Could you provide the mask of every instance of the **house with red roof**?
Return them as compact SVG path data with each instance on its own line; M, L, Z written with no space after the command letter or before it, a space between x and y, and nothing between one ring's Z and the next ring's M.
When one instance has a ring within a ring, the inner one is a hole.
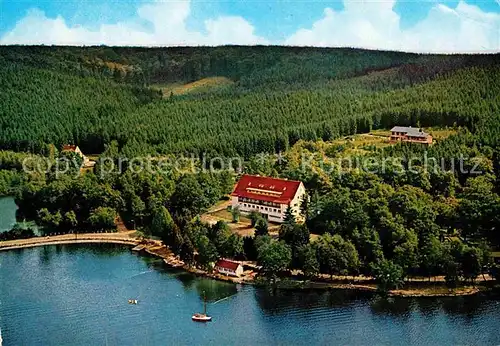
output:
M83 163L84 165L88 164L89 160L83 153L80 148L76 145L64 145L62 148L62 152L72 152L78 155L83 159Z
M276 222L280 223L284 221L286 210L290 207L295 217L299 221L303 219L300 208L301 202L305 195L305 189L303 183L298 181L268 177L249 175L243 175L237 184L232 194L232 208L238 208L243 214L247 214L253 211L259 212L270 221Z
M77 145L65 145L62 147L62 151L65 152L71 152L75 153L83 158L86 157Z
M77 145L71 145L67 144L69 145L63 145L62 150L62 152L71 152L76 154L80 156L83 160L83 166L86 167L93 167L95 164L95 162L90 160L81 150Z
M215 270L221 274L226 275L237 276L241 276L243 273L243 267L240 263L224 259L219 259L216 263L214 267Z

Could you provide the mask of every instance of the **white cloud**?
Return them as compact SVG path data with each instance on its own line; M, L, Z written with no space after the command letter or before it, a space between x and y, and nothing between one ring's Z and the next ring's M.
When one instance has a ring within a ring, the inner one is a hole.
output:
M361 2L357 0L345 0L343 10L336 12L330 9L325 9L323 18L315 22L310 29L300 29L284 42L288 45L324 46L343 46L399 50L417 52L471 52L500 51L500 14L484 12L476 6L469 5L462 1L454 9L441 4L434 6L425 18L413 27L405 30L400 29L400 17L393 9L395 1L381 1Z
M187 30L186 21L190 14L190 0L179 1L149 3L139 7L137 11L137 19L132 21L101 25L97 31L81 26L68 26L63 17L48 18L45 13L37 9L32 9L16 25L13 30L4 35L0 40L0 44L43 44L66 45L136 45L145 46L160 45L164 46L181 45L219 45L232 43L251 44L264 44L268 43L265 39L255 35L253 26L241 17L223 17L207 20L205 24L206 33ZM146 21L148 26L141 25Z
M364 1L356 0L344 0L344 10L338 11L326 8L322 17L309 28L301 28L283 42L272 42L276 44L318 46L342 46L398 50L418 52L471 52L500 51L500 14L485 12L478 8L460 1L455 8L440 4L435 5L424 19L411 28L401 29L399 16L394 10L395 0ZM35 9L29 11L25 17L20 20L12 30L0 38L0 44L118 45L163 46L181 45L270 44L271 42L255 34L255 29L245 18L233 16L223 16L206 20L203 32L188 30L186 23L191 13L191 5L189 0L163 0L139 6L135 19L111 24L105 24L95 29L82 26L69 26L63 17L49 18L42 11Z
M220 17L214 21L212 19L205 21L205 26L208 32L207 40L207 44L212 45L219 44L216 42L222 42L226 44L234 44L249 45L259 43L263 44L268 43L265 39L257 38L254 34L254 28L244 19L240 17Z

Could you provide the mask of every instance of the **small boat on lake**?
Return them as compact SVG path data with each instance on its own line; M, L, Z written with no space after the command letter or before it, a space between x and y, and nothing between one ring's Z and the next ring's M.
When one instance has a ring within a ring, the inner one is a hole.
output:
M137 305L138 303L139 302L135 299L129 299L128 302L130 304Z
M208 322L212 320L212 317L207 315L206 306L206 297L204 294L204 312L202 313L196 313L192 316L192 320L198 322Z

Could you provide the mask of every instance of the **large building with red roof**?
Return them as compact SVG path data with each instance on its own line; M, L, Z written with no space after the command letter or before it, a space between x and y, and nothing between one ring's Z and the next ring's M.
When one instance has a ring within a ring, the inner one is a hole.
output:
M232 207L237 208L243 213L249 213L253 211L261 212L269 221L278 222L283 222L286 210L290 206L297 220L301 220L302 216L300 210L300 206L305 193L303 182L269 177L247 175L243 175L237 184L232 194Z

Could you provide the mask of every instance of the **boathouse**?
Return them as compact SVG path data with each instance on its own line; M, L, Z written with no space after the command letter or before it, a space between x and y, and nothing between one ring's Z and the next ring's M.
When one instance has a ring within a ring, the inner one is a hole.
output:
M240 263L224 259L221 259L215 263L214 269L219 273L224 275L237 276L241 276L243 273L243 267Z

